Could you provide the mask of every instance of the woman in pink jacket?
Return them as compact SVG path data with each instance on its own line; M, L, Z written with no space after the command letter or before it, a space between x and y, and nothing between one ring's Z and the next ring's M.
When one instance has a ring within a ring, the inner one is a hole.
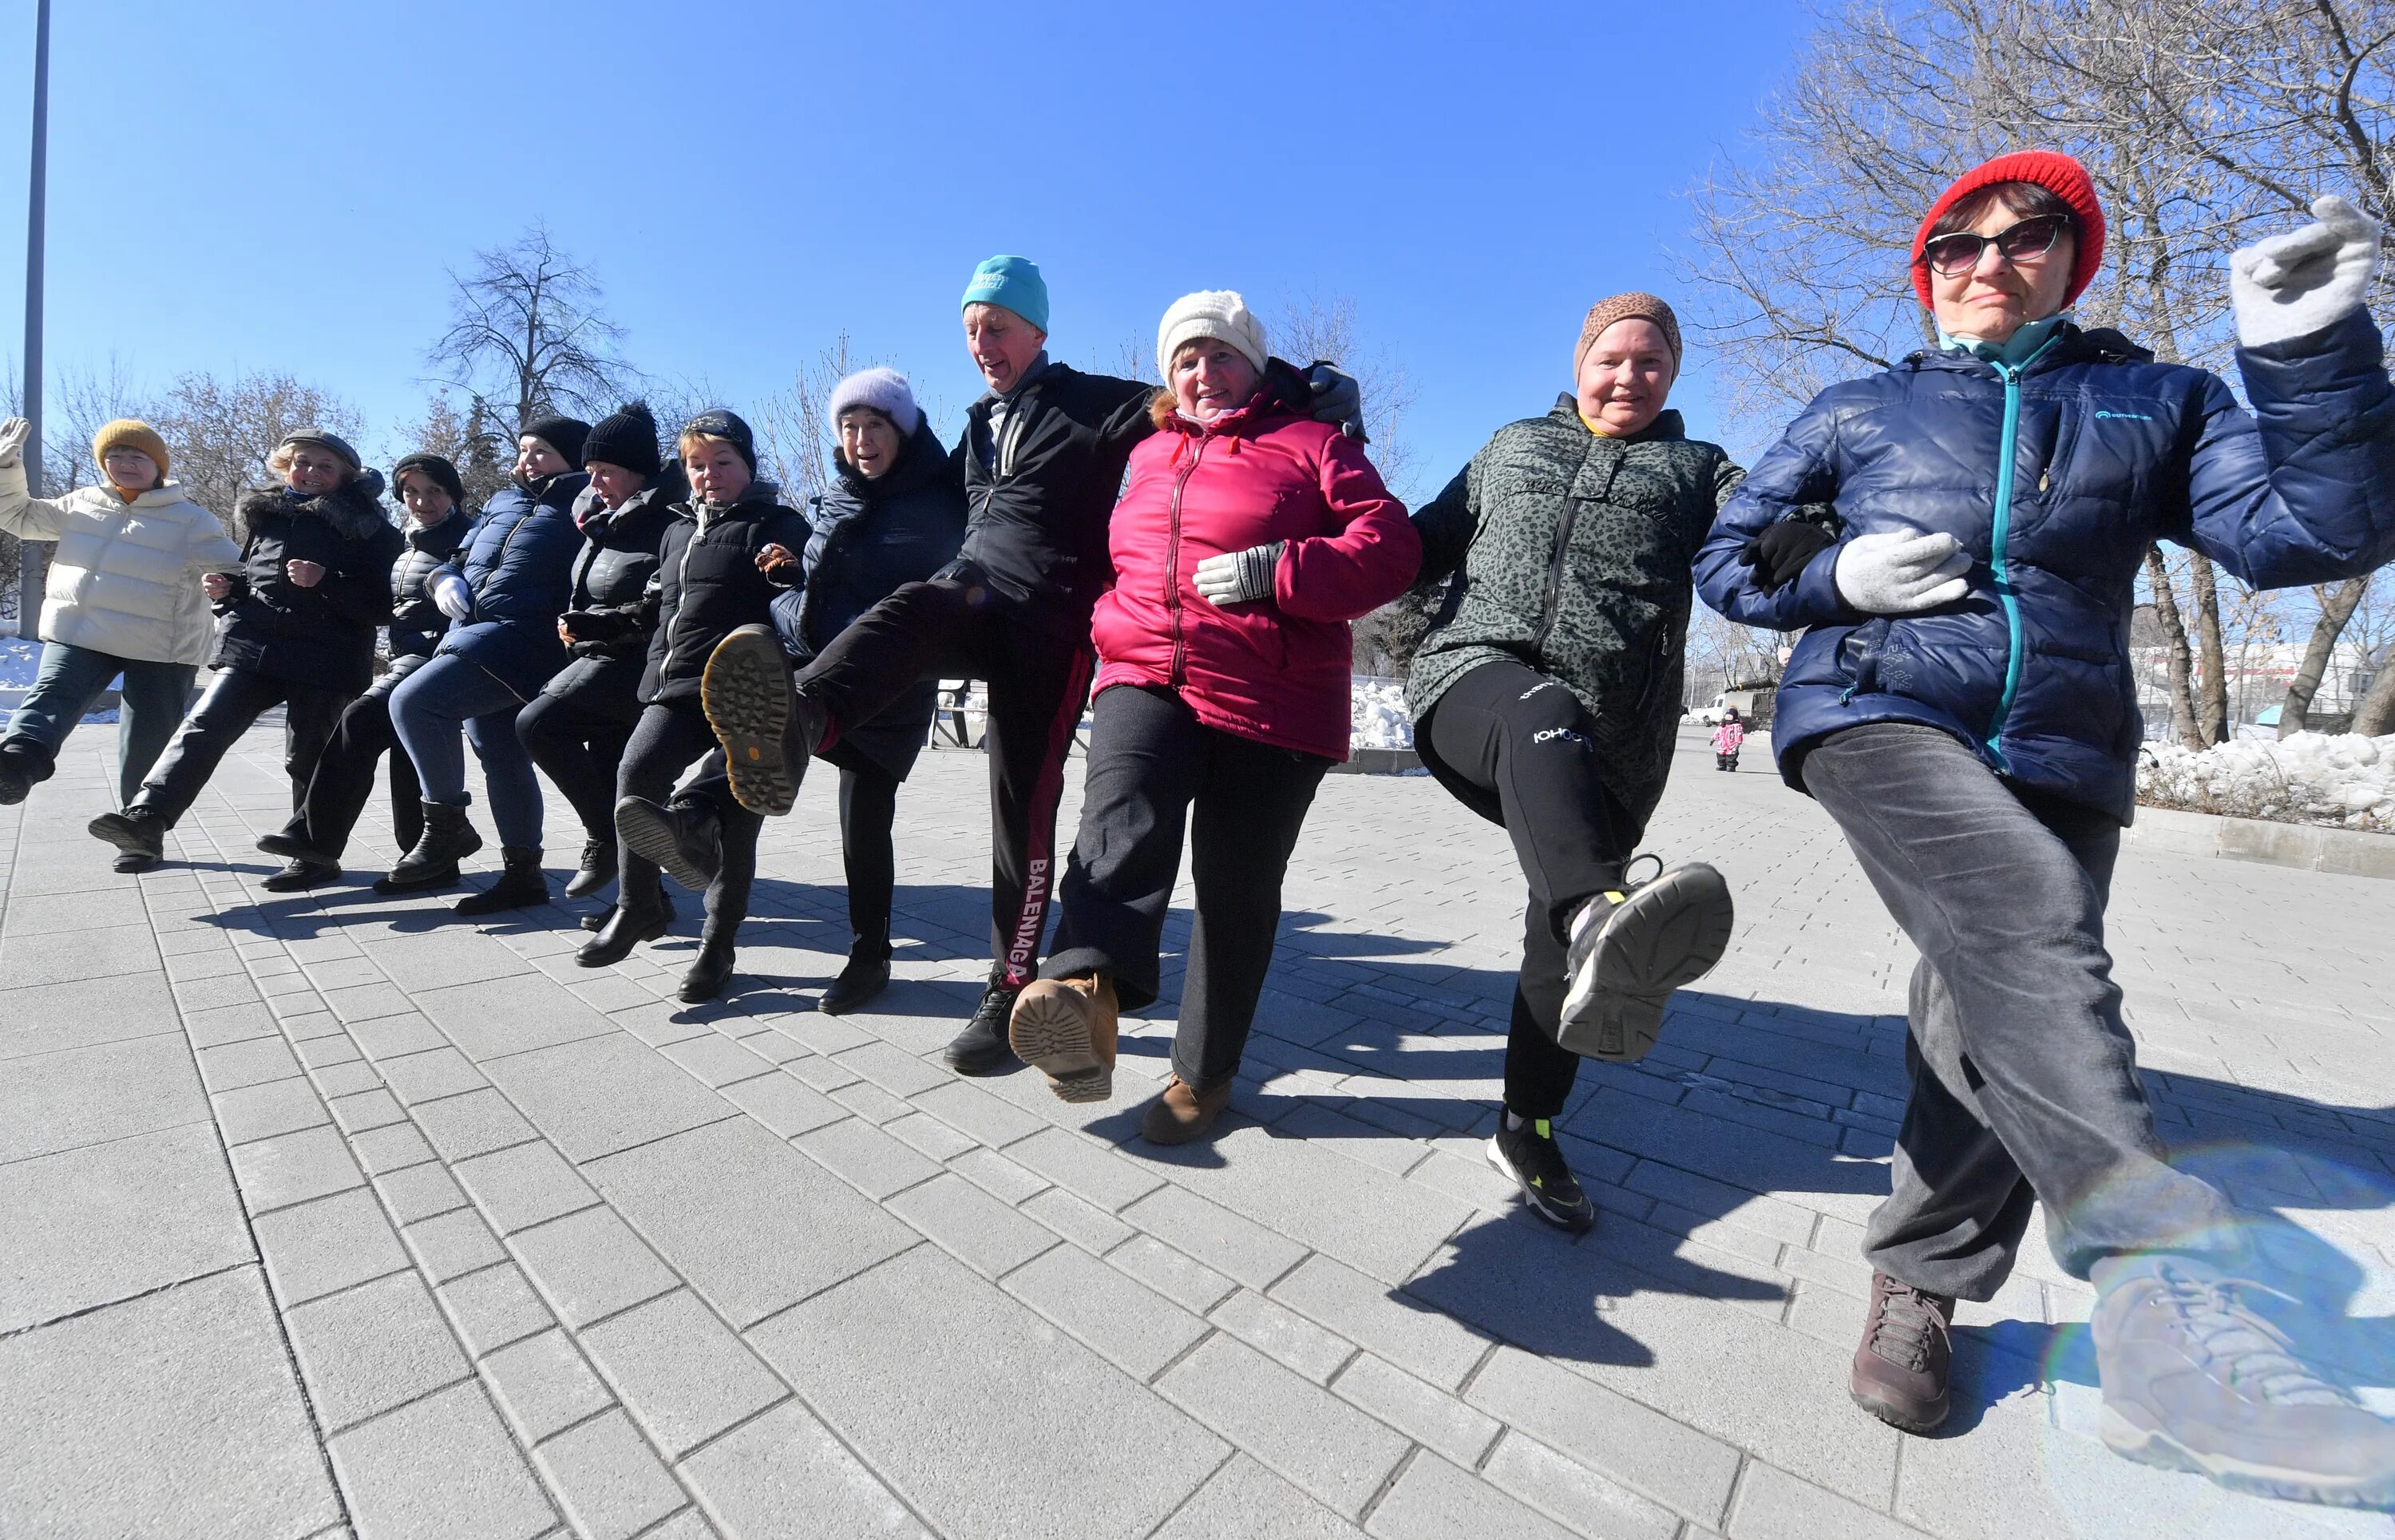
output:
M1041 979L1023 990L1011 1019L1012 1044L1069 1102L1109 1096L1118 1010L1156 1000L1161 930L1193 808L1196 909L1170 1084L1144 1120L1150 1141L1178 1144L1202 1135L1225 1106L1275 944L1286 866L1320 777L1349 750L1352 643L1348 623L1402 593L1420 565L1419 538L1356 440L1312 419L1306 381L1268 360L1263 327L1236 292L1197 292L1174 303L1159 327L1158 364L1168 383L1151 406L1158 431L1135 449L1109 531L1116 586L1098 602L1092 625L1099 666L1082 821L1062 885L1060 928Z

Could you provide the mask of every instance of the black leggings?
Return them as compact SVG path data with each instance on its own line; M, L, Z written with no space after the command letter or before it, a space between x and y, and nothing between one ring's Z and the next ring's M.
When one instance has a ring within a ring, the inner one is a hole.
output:
M590 841L609 841L615 838L613 815L618 771L640 714L639 705L613 680L589 689L570 689L562 695L537 694L516 717L516 734L534 762L569 801Z
M1122 1006L1136 1010L1155 1001L1158 990L1161 933L1188 829L1196 908L1171 1064L1181 1081L1202 1093L1234 1078L1276 944L1285 872L1305 816L1330 761L1204 726L1176 693L1157 687L1118 685L1101 692L1095 703L1081 825L1063 880L1055 949L1041 973L1050 979L1100 971L1112 976Z
M163 816L170 827L189 809L232 746L263 713L279 703L285 708L284 761L294 812L303 809L311 774L353 694L347 692L296 685L235 667L218 670L150 772L132 805Z
M718 751L717 738L695 703L685 704L653 704L645 708L622 756L617 781L617 794L664 803L684 769ZM757 841L762 819L726 797L710 797L721 824L721 867L706 895L705 939L729 944L745 916L755 872ZM619 892L629 901L657 892L658 868L626 846L619 850Z
M1552 1118L1561 1112L1575 1082L1581 1060L1555 1039L1567 986L1565 928L1581 902L1618 884L1644 827L1598 779L1590 746L1594 724L1578 698L1562 684L1516 662L1489 662L1470 670L1445 690L1416 731L1417 749L1441 780L1485 814L1493 796L1528 884L1524 957L1513 1002L1504 1079L1505 1106L1526 1119Z

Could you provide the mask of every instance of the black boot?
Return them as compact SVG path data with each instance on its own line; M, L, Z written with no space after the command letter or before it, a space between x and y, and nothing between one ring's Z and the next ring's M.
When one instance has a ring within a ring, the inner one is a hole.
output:
M20 749L18 744L0 745L0 806L23 803L33 786L49 777L53 771L53 763L30 749L30 740L18 740L28 747Z
M90 821L86 830L95 837L112 844L122 853L118 869L122 870L124 857L139 858L147 864L155 864L163 856L163 838L169 826L167 820L151 809L138 803L119 812L105 813Z
M723 992L732 976L734 950L730 935L709 934L704 937L698 957L683 977L677 997L685 1003L699 1003L714 999Z
M638 945L659 939L667 934L673 918L672 907L660 881L647 896L619 895L618 904L607 912L595 936L579 949L576 961L580 967L605 967L625 960Z
M702 677L702 707L723 749L731 789L741 806L762 816L788 814L813 752L820 746L828 724L824 709L808 697L793 692L789 662L773 626L753 623L735 629L713 650Z
M621 908L619 903L583 916L579 927L587 932L597 933L603 930ZM657 886L655 907L663 915L668 926L676 917L676 911L667 888L660 882Z
M968 1027L945 1049L944 1059L957 1072L973 1076L996 1072L1013 1059L1009 1035L1009 1023L1018 991L999 982L989 983Z
M504 846L501 877L489 889L468 895L452 907L459 915L475 916L547 904L549 895L540 863L541 852L537 847Z
M615 805L615 826L624 843L633 853L654 862L687 890L703 893L711 885L721 866L721 817L707 797L678 797L664 806L637 797L625 797Z
M387 876L374 883L375 891L385 895L420 891L454 884L459 880L458 860L482 849L483 841L470 822L465 807L426 803L424 806L425 827L421 838Z
M891 980L891 950L886 936L860 936L854 941L845 967L818 1001L818 1010L828 1015L840 1015L855 1009L884 991Z
M260 885L266 891L279 893L303 891L337 879L342 871L337 862L292 856L282 870L263 879Z
M337 875L338 869L338 853L322 850L311 843L304 818L296 816L280 830L259 836L255 846L262 852L296 862L304 862L313 866L333 868Z
M612 833L606 837L592 836L586 840L577 871L567 883L563 891L566 897L580 898L594 894L615 878L617 870L617 844Z

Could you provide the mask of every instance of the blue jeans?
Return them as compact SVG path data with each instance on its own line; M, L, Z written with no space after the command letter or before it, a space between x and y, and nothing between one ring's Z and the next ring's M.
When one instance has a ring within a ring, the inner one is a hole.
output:
M515 720L523 704L513 691L471 661L456 655L441 655L416 670L390 693L390 716L400 741L417 770L424 804L455 807L470 806L459 728L482 763L495 823L503 847L537 850L542 844L544 802L532 759L515 732Z
M123 674L118 739L120 805L130 803L182 718L190 699L196 670L194 665L126 659L91 649L46 642L34 682L9 721L0 750L21 760L29 781L48 779L61 744L112 679Z

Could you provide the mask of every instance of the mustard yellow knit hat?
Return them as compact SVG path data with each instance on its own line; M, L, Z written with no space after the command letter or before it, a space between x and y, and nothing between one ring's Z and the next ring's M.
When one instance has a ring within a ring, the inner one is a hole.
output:
M111 421L99 430L93 442L94 461L105 471L105 456L111 448L120 446L136 449L151 458L157 467L159 478L162 485L168 475L170 458L165 441L152 427L140 419L122 418Z

